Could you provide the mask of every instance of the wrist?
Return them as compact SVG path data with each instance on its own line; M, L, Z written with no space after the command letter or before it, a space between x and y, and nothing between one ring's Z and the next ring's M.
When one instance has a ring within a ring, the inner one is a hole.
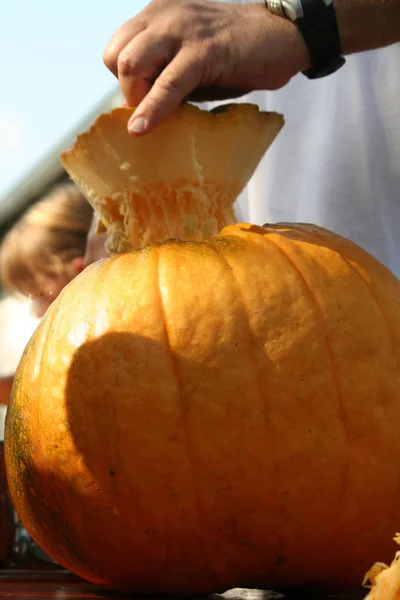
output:
M311 66L303 70L303 74L310 79L320 78L335 72L346 62L343 56L335 9L332 0L265 0L266 6L270 12L285 18L294 24L300 33L308 50Z
M262 89L267 89L278 88L287 83L290 78L311 66L311 60L309 52L304 40L297 26L291 21L285 18L272 13L266 8L265 3L262 1L252 5L255 21L262 32L261 36L260 51L265 55L265 79L262 83ZM271 44L270 40L274 40L273 53L273 59L276 85L271 87L270 83L271 63Z
M283 35L285 36L289 58L293 66L293 74L296 74L305 71L311 67L311 57L303 36L295 23L282 17L276 17L283 22L279 25L284 28Z

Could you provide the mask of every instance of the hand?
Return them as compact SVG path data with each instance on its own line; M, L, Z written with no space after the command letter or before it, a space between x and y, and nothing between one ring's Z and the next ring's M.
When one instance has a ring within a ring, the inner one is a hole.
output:
M153 0L139 15L125 23L116 33L105 50L104 62L118 79L127 104L136 107L128 126L131 133L140 134L147 133L156 126L185 99L202 100L234 97L256 89L277 89L285 85L293 75L309 66L309 55L300 33L294 23L270 13L263 4L227 4L205 0Z

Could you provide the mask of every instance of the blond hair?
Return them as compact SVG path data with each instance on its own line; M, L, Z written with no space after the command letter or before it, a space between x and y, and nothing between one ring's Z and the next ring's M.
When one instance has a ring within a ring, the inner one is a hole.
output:
M93 210L79 190L72 184L58 184L49 193L29 209L6 235L0 248L0 280L7 293L20 293L28 297L43 294L42 284L44 278L54 279L65 275L70 264L76 257L84 257L87 236L92 220Z

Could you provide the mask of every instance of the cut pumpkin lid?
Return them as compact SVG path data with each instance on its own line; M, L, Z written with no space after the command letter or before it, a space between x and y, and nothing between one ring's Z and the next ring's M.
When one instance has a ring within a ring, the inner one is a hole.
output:
M172 115L146 136L136 137L127 134L127 124L133 108L119 108L100 116L90 129L79 136L73 148L60 156L65 169L99 214L108 232L108 249L113 252L140 247L152 242L160 242L172 237L197 240L211 237L226 225L235 222L233 203L247 183L265 152L285 122L281 114L260 112L257 106L249 104L228 104L207 112L188 103L178 108Z

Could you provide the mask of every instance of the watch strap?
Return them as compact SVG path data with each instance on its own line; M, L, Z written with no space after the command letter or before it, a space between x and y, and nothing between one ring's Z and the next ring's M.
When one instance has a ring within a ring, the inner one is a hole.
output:
M341 50L340 39L335 10L332 0L301 0L303 16L297 18L294 22L300 30L309 51L312 65L310 69L303 72L310 79L319 78L334 72L345 63L345 59L341 55Z

